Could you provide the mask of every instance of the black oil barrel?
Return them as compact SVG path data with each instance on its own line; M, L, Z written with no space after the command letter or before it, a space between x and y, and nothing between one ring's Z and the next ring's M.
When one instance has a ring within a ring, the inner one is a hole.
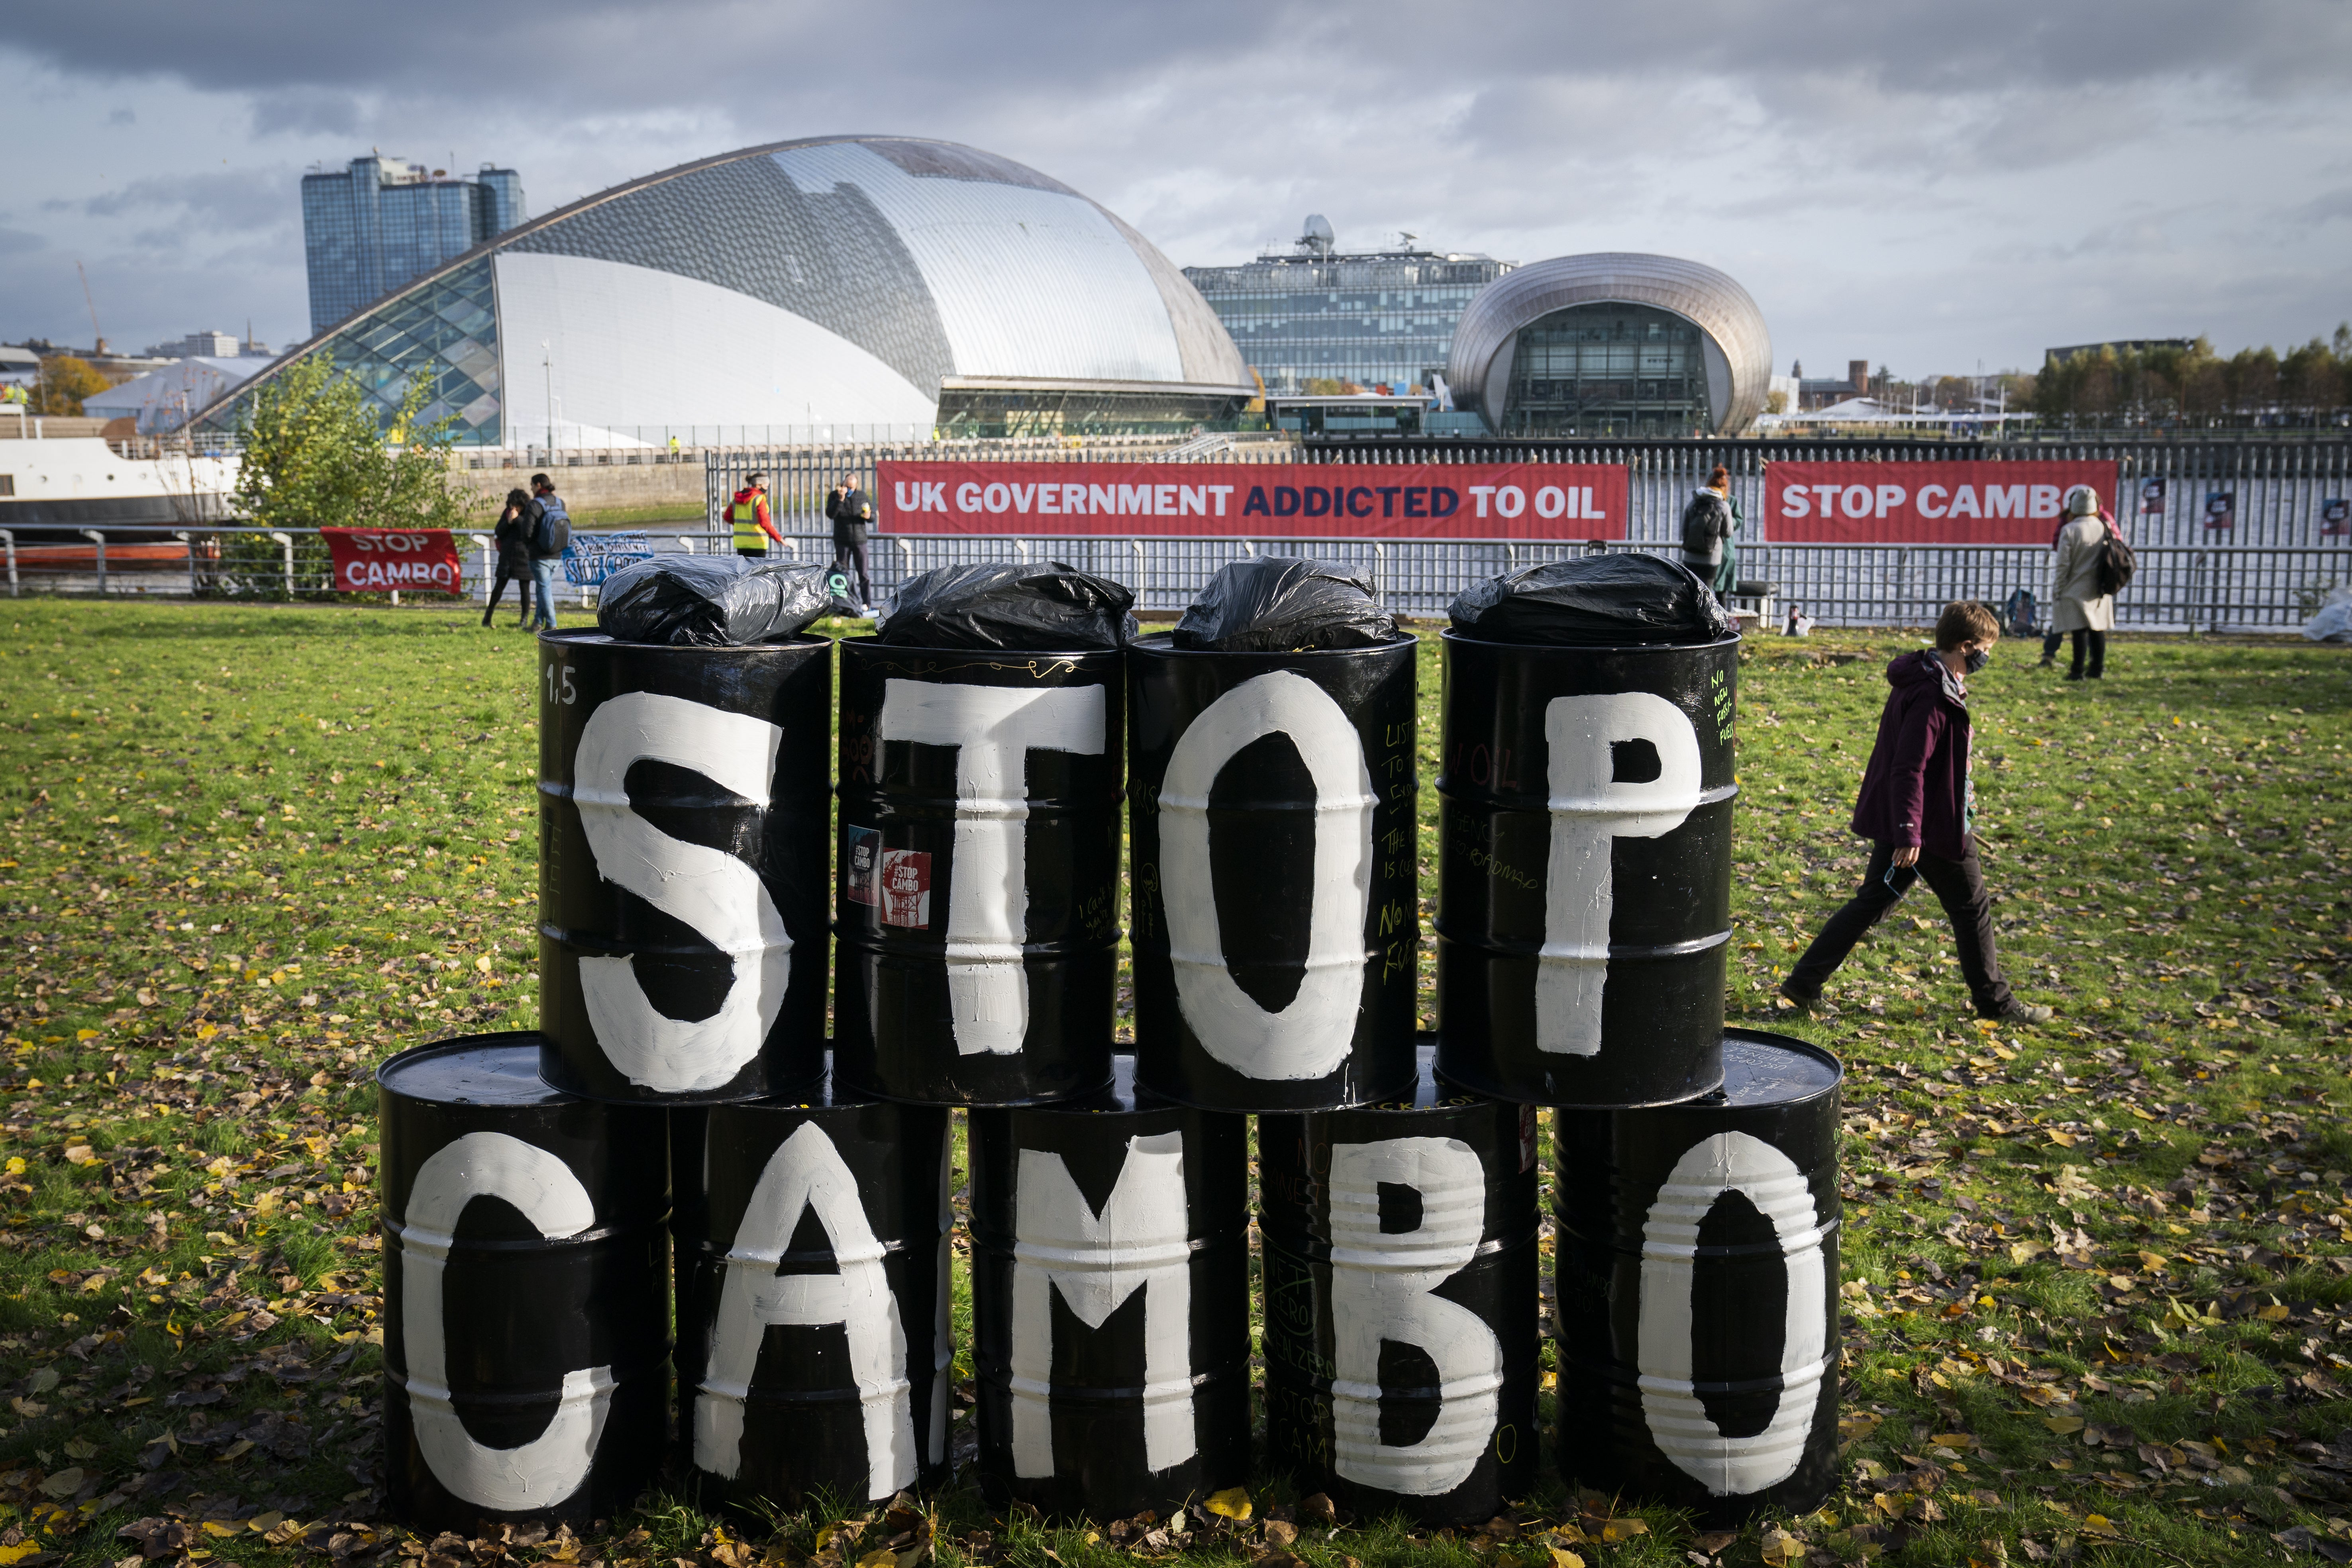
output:
M1118 936L1123 681L1118 650L1060 653L931 650L845 640L840 699L838 950L834 1072L844 1086L919 1103L983 1105L1044 1103L1099 1091L1109 1082Z
M1258 1123L1269 1459L1297 1476L1301 1491L1323 1490L1360 1516L1401 1512L1428 1524L1485 1522L1538 1480L1537 1110L1463 1092L1435 1078L1433 1045L1419 1051L1420 1077L1412 1093L1392 1103L1326 1113L1262 1116Z
M541 1518L584 1528L625 1508L657 1470L668 1436L670 1266L667 1114L661 1109L592 1102L549 1087L539 1076L541 1036L518 1031L461 1038L404 1051L378 1069L383 1239L386 1487L393 1511L416 1529L472 1531L482 1518Z
M804 1088L822 1071L827 965L826 864L832 642L819 637L728 649L630 644L585 630L540 637L541 927L541 1028L550 1041L542 1070L551 1083L594 1098L685 1105L752 1098Z
M1447 632L1443 708L1437 974L1442 1075L1497 1097L1544 1103L1602 1106L1669 1103L1706 1093L1720 1082L1734 796L1733 728L1738 638L1691 647L1582 648L1494 643Z
M1418 935L1414 637L1369 648L1268 653L1181 650L1159 634L1129 648L1132 894L1137 1072L1146 1089L1209 1109L1269 1112L1367 1103L1409 1092L1413 1070Z
M681 1468L697 1478L706 1500L798 1510L817 1492L845 1502L877 1501L945 1479L950 1388L950 1111L834 1093L824 1083L809 1095L673 1112Z
M1731 1526L1765 1508L1801 1514L1822 1503L1834 1485L1840 1339L1837 1330L1838 1138L1842 1068L1832 1054L1791 1038L1735 1029L1724 1040L1725 1081L1719 1093L1675 1106L1555 1112L1559 1455L1564 1475L1591 1487L1691 1509L1707 1524Z
M1245 1117L1175 1106L1134 1088L1132 1057L1120 1055L1109 1091L1056 1107L976 1109L970 1113L971 1291L981 1486L995 1504L1020 1500L1053 1515L1113 1520L1150 1509L1161 1514L1247 1480L1251 1460Z

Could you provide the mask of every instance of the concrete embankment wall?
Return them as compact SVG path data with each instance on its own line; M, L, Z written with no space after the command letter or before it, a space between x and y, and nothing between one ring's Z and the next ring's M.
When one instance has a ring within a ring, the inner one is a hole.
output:
M452 486L481 496L481 520L489 522L509 488L527 488L532 472L548 471L574 521L592 527L701 517L704 512L704 467L699 458L672 463L619 464L583 464L573 465L520 465L515 467L458 467L451 474Z

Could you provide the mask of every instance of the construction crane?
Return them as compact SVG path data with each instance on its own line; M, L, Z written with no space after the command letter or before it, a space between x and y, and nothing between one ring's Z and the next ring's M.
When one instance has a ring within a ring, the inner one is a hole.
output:
M106 342L100 329L94 306L94 302L82 263L77 258L76 266L85 295L85 300L93 326L93 354L103 355L106 350Z

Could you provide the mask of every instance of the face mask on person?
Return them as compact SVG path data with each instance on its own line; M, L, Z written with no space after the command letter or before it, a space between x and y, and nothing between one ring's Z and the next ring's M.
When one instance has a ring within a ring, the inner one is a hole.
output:
M1967 674L1971 674L1979 673L1989 664L1990 656L1990 649L1979 648L1968 653L1964 657L1964 664Z

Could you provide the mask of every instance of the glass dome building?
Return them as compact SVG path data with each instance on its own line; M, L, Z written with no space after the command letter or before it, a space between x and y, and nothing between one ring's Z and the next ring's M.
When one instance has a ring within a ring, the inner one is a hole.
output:
M415 377L428 382L427 419L448 418L461 444L598 446L717 439L791 440L1129 430L1231 419L1255 391L1234 344L1199 293L1150 242L1105 208L1044 174L977 148L908 137L836 137L781 142L704 159L613 188L498 235L367 307L289 353L199 416L211 427L233 426L242 402L291 363L319 354L358 377L388 422Z
M1755 301L1734 278L1703 264L1653 254L1605 253L1555 258L1520 267L1486 286L1466 306L1454 330L1447 374L1457 407L1477 411L1496 434L1624 437L1733 434L1746 429L1764 409L1772 364L1769 331Z

